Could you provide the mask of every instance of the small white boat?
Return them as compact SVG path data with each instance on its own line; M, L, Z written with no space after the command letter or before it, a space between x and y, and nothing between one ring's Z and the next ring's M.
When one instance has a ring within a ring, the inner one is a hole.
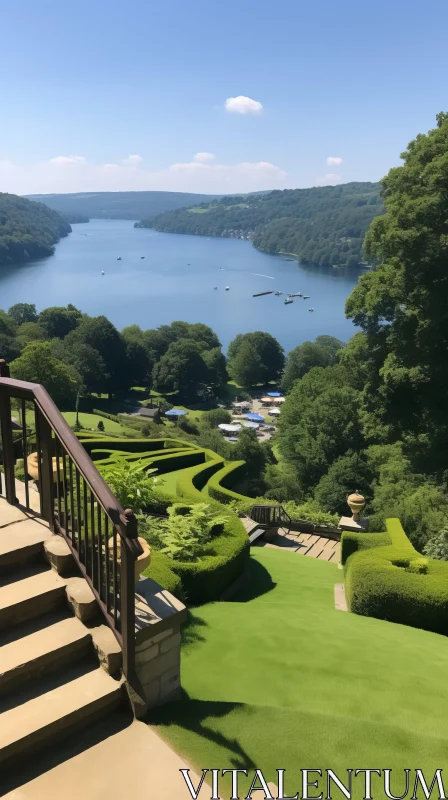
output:
M229 291L230 287L228 286L226 286L225 289L227 291Z
M118 258L117 256L117 260L122 260L122 258L120 255Z
M216 286L215 285L214 290L217 290L219 288Z
M310 311L308 312L313 312L314 311L314 307L313 309L312 307L308 309Z
M141 256L141 259L145 259L145 256Z
M284 304L292 304L294 302L292 298L287 297L286 299L285 297Z
M101 273L104 277L105 273L103 270Z
M309 297L311 296L303 295L303 299L309 299Z

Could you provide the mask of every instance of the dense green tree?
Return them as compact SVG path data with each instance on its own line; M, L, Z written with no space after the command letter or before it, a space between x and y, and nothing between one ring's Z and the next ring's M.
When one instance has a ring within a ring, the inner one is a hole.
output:
M185 397L196 396L200 383L206 383L208 379L208 368L201 355L200 347L194 340L186 339L172 343L165 354L155 366L152 373L154 389L168 391L179 391Z
M278 379L282 372L284 365L284 353L283 349L279 343L270 333L258 331L242 334L238 334L230 343L228 349L229 371L236 368L233 366L241 348L244 344L249 343L257 355L261 366L258 377L253 383L273 381ZM246 382L241 385L251 385ZM241 362L240 358L237 363Z
M231 421L231 415L229 411L221 408L217 408L204 412L201 418L201 425L207 426L212 428L216 428L220 424L229 424Z
M238 385L249 387L254 385L263 381L265 374L265 369L260 357L255 347L249 340L245 340L240 344L235 353L230 359L228 363L228 370L231 377Z
M24 323L35 323L37 320L36 304L22 303L18 303L8 308L8 315L13 321L18 327Z
M238 435L238 440L232 448L232 459L245 461L246 465L245 472L245 478L250 479L259 478L264 469L266 461L266 452L262 445L258 440L255 431L250 429L243 429Z
M108 381L108 375L104 361L99 352L94 348L75 339L68 337L64 340L54 339L51 342L52 354L61 361L74 367L81 377L83 391L90 393L102 393Z
M295 383L282 408L282 413L279 419L279 445L282 455L295 466L300 484L306 489L314 487L320 479L328 470L330 464L348 450L358 451L364 446L359 424L360 394L347 383L347 372L338 365L326 368L314 367L299 381Z
M23 322L17 329L16 338L21 348L22 348L32 341L43 341L45 338L45 334L41 326L36 322Z
M336 360L336 354L345 344L339 340L330 336L318 336L314 342L307 341L297 347L288 353L285 368L282 379L282 390L286 393L290 391L294 382L302 377L313 367L319 366L324 367L334 364Z
M0 357L9 363L20 355L20 344L16 338L0 332Z
M16 325L14 322L4 310L0 309L0 334L10 337L14 337L16 333Z
M168 325L163 325L156 329L148 330L144 332L144 342L154 362L159 360L167 351L170 345L178 341L185 339L190 339L197 342L201 350L209 350L222 347L219 340L213 330L203 323L192 324L182 321L175 321Z
M123 329L121 333L125 348L125 356L131 385L150 387L151 374L154 363L146 343L143 330L137 325L132 325Z
M13 361L10 366L12 377L20 380L43 384L57 406L66 407L74 404L79 387L82 381L80 376L74 368L55 358L52 353L50 342L34 342L27 345L19 358Z
M66 307L50 307L43 310L38 317L38 322L44 332L47 339L58 338L63 338L79 325L81 317L80 313L72 306Z
M202 357L208 368L209 374L208 380L213 387L218 387L226 383L228 379L226 359L220 347L215 347L211 349L202 351Z
M372 490L371 485L373 476L369 468L365 455L361 453L353 453L349 451L332 462L327 473L321 478L314 491L314 498L319 508L324 511L346 515L351 514L347 505L347 496L357 490L366 497L367 502L371 499Z
M412 141L402 155L404 165L391 170L382 182L382 192L387 213L374 220L365 238L366 253L382 262L375 270L363 276L347 301L346 312L366 333L369 374L364 400L367 430L386 429L390 441L407 434L427 435L436 445L442 463L448 442L448 421L446 413L446 398L448 394L448 307L446 299L448 225L447 204L448 169L448 114L440 114L437 118L437 127Z
M131 383L131 377L127 367L124 341L115 327L105 316L91 317L84 316L75 330L68 334L65 343L71 347L77 342L88 345L93 349L97 350L103 360L108 377L103 390L109 393L127 389Z

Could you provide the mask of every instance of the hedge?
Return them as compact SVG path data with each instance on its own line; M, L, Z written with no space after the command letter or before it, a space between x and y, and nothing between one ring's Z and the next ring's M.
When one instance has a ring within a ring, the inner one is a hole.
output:
M93 414L97 414L96 415L115 422L119 423L121 422L118 416L118 415L113 414L97 409L93 409Z
M152 467L157 468L159 475L196 465L204 462L205 457L203 451L198 450L178 451L180 450L164 451L160 454L146 453L141 453L135 456L131 456L123 451L91 450L91 456L98 468L111 466L122 461L129 463L140 461L142 469L146 469Z
M90 456L92 449L100 447L110 450L114 450L125 451L129 453L136 453L155 450L163 450L165 440L161 439L149 440L151 439L133 439L121 438L119 439L107 437L86 437L83 433L79 438L81 443Z
M224 459L212 451L204 449L204 452L206 460L204 464L182 471L178 478L176 487L178 496L186 498L196 500L196 502L206 502L209 498L201 491L209 481L211 476L222 467L224 463Z
M346 558L345 571L345 592L350 610L356 613L416 627L442 634L448 635L448 563L422 558L409 541L398 519L387 519L386 524L387 532L379 534L355 534L344 532L342 539L342 549Z
M167 556L152 549L151 552L151 564L143 571L143 575L151 578L162 586L166 590L170 592L182 601L184 598L184 591L183 593L181 578L173 571L172 566L173 562ZM137 589L138 592L138 584Z
M214 473L208 482L208 492L211 497L220 502L226 504L232 501L243 501L247 499L245 496L231 490L226 484L234 483L237 477L246 470L246 461L231 461L222 467L218 472Z

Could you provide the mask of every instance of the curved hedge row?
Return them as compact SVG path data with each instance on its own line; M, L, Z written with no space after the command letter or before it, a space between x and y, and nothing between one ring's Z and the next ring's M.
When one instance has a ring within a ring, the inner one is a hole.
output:
M226 464L217 472L215 472L208 482L208 492L211 497L220 502L225 504L234 501L243 501L249 499L246 497L231 490L226 484L233 483L240 474L245 472L246 465L246 461L231 461Z
M345 562L345 591L350 610L356 613L416 627L447 635L448 631L448 563L424 558L413 548L398 519L388 519L386 523L387 532L379 534L356 534L344 532L342 538L342 551Z

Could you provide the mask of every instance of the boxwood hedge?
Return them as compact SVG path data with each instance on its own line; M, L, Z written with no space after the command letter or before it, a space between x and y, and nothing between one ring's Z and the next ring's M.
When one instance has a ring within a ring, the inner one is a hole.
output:
M228 486L233 483L245 472L246 466L245 461L231 461L224 465L219 471L214 473L208 482L208 489L209 495L218 501L225 504L234 501L243 501L248 499L244 496L235 492Z
M424 558L413 548L398 519L387 519L386 524L387 532L379 534L356 534L344 532L342 539L342 557L345 562L345 591L350 610L356 613L412 626L447 635L448 631L448 563Z

